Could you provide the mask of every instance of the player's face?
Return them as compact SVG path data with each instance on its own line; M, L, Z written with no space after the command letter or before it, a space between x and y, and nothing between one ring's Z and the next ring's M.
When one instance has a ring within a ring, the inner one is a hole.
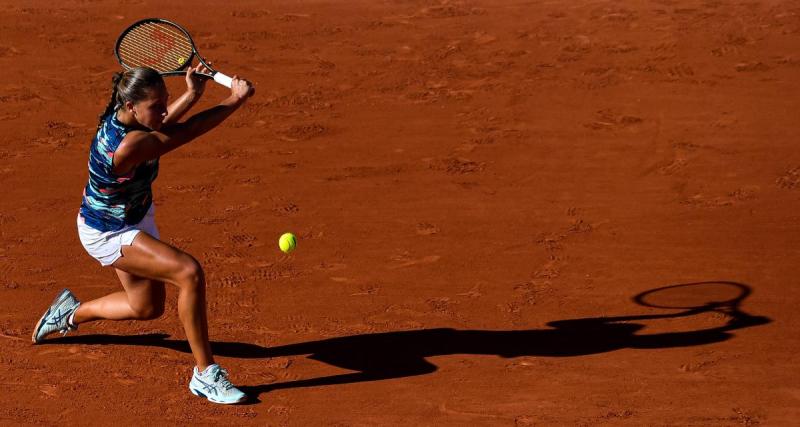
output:
M159 87L151 90L147 98L132 105L134 116L139 123L144 126L153 130L160 130L167 113L168 91L163 87Z

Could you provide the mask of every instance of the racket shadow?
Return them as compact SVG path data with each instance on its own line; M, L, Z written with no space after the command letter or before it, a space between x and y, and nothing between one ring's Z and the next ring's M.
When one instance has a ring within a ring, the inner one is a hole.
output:
M215 356L256 359L305 355L309 358L352 372L338 375L274 383L248 385L239 387L251 397L251 403L257 403L260 394L273 390L394 379L429 374L436 371L437 367L427 361L429 357L447 355L494 355L506 358L527 356L550 357L571 357L609 352L627 348L644 349L656 349L705 345L724 341L734 337L733 331L769 323L771 319L746 313L738 307L744 298L739 298L734 309L725 311L726 321L718 326L686 331L648 334L642 332L648 320L688 317L712 311L719 311L719 304L710 304L673 313L625 316L566 319L549 322L546 329L496 331L484 330L462 330L443 328L399 331L354 335L269 347L246 343L213 341L211 345ZM149 334L133 336L109 335L100 334L59 338L45 342L51 344L122 345L160 347L190 354L189 345L183 340L170 339L168 334ZM750 293L750 286L736 283L742 287Z

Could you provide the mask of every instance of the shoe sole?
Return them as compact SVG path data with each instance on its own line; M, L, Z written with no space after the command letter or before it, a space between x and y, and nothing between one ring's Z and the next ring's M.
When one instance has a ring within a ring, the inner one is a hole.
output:
M201 392L194 389L190 387L190 391L196 396L207 399L209 401L213 403L222 404L238 404L246 401L247 400L247 396L245 396L241 399L237 401L227 402L216 400L212 398L209 396L207 396Z
M37 323L34 329L32 336L32 343L36 344L40 342L35 339L42 326L45 320L50 313L50 309L54 306L62 302L67 297L69 291L65 288L53 301L47 310Z

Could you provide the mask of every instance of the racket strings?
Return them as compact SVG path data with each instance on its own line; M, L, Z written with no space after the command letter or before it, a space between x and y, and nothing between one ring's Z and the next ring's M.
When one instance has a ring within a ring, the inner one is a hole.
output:
M141 48L136 46L132 47L128 46L120 49L120 55L123 62L128 68L140 66L146 66L155 69L160 72L164 72L179 69L188 56L163 55L155 56L149 53L149 48Z
M184 57L164 56L158 57L151 55L152 47L128 46L120 46L120 56L126 66L130 67L145 66L156 69L161 72L174 70L180 67L181 58L185 60L188 55ZM173 59L172 63L169 59Z
M131 66L149 66L160 71L168 71L181 68L190 55L192 50L190 45L177 45L174 43L161 41L161 43L153 42L147 35L134 33L120 44L120 53L127 64L129 61Z
M192 50L192 44L185 34L171 26L161 23L145 23L139 28L149 28L150 30L151 40L167 44L175 43L188 50Z
M185 34L167 24L161 23L146 22L128 31L118 45L118 54L124 65L129 68L140 66L146 66L161 72L173 71L182 69L191 56L193 51L192 43Z
M176 44L188 50L192 50L192 45L189 39L182 33L168 25L161 23L145 23L132 30L129 34L137 36L146 43L161 45L171 46Z

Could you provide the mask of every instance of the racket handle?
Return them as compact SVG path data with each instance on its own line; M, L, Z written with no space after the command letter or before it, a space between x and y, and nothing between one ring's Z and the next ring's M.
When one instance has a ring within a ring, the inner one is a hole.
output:
M232 78L220 72L216 72L213 77L213 80L218 83L229 88L231 88L232 84Z

